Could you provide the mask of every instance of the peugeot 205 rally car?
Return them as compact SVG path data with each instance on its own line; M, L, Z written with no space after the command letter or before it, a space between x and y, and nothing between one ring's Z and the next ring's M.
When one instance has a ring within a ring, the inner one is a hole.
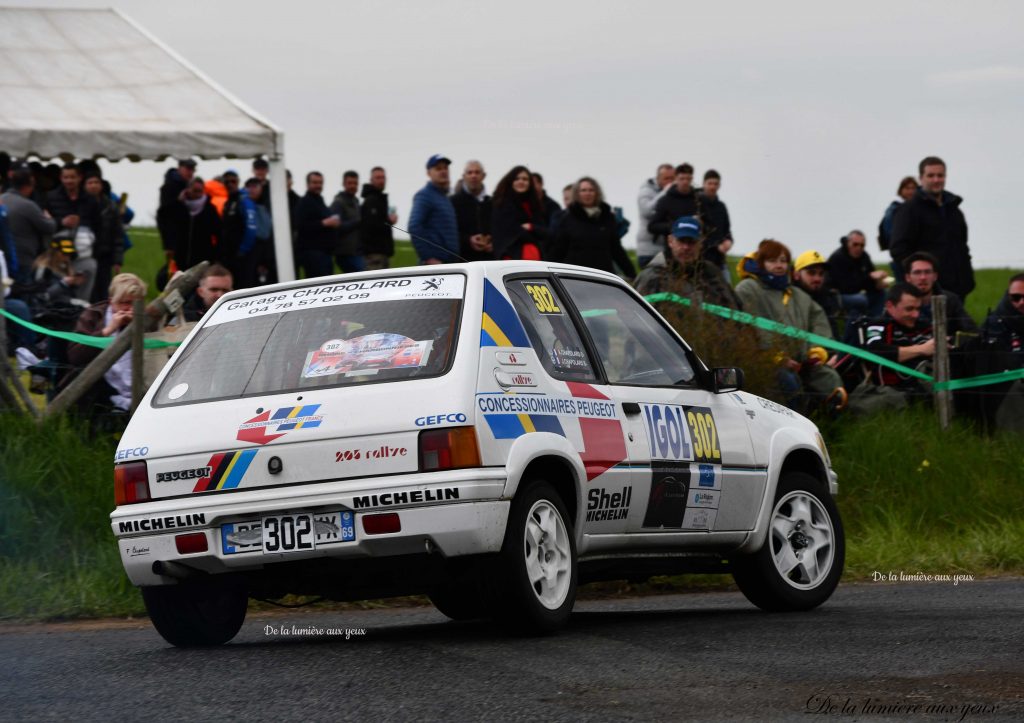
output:
M685 572L731 571L745 596L765 610L800 610L818 606L832 594L843 568L845 538L833 498L838 485L823 441L814 424L782 406L741 391L742 371L730 368L709 369L653 308L614 275L578 267L537 262L487 262L352 274L235 292L222 298L174 355L131 420L115 458L116 508L110 517L127 575L141 590L155 628L173 645L210 645L229 641L243 624L248 598L275 599L291 593L343 600L425 592L442 612L456 620L489 615L525 631L548 632L567 622L579 582Z

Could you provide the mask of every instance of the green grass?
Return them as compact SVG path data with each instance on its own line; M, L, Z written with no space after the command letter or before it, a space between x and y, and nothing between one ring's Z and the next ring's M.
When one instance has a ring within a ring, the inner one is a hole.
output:
M839 505L846 529L847 552L846 580L870 580L874 571L937 574L1024 574L1024 488L1019 479L1020 460L1024 458L1024 436L982 437L963 423L941 433L930 411L920 409L882 416L854 424L836 423L823 428L840 482ZM0 416L0 620L121 616L143 614L140 596L124 575L108 516L112 507L112 460L116 442L110 437L91 440L70 420L59 420L39 429L13 418ZM641 587L606 585L601 589L614 592L662 591L720 584L722 577L661 578Z

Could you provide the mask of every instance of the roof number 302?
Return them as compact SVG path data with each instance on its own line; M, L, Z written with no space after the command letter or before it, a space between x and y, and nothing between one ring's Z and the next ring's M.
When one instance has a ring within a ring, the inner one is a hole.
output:
M531 296L538 311L542 314L560 314L561 310L555 301L549 288L545 285L524 284L525 289Z

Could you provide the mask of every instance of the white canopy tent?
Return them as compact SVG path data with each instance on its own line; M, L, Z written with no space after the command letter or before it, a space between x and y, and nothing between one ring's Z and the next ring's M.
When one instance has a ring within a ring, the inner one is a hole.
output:
M38 9L0 8L0 148L14 156L155 160L198 157L206 159L268 157L276 255L279 280L294 280L282 131L234 97L124 15L113 9Z

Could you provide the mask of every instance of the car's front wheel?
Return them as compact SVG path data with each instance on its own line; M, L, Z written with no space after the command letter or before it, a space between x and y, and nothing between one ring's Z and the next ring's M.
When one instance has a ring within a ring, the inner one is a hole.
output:
M167 642L179 647L196 647L221 645L231 640L240 630L246 615L248 598L244 587L234 584L205 582L201 584L186 584L145 587L141 588L142 597L154 627Z
M520 632L536 634L550 633L564 626L570 615L575 601L578 575L576 548L571 525L564 503L549 483L535 479L519 492L513 502L500 559L496 589L498 594L495 600L498 621Z
M830 494L822 492L820 482L809 475L795 472L784 474L780 480L765 542L757 552L733 560L733 576L740 589L749 600L762 609L775 612L809 610L825 602L835 590L842 572L845 556L844 534L839 512Z

